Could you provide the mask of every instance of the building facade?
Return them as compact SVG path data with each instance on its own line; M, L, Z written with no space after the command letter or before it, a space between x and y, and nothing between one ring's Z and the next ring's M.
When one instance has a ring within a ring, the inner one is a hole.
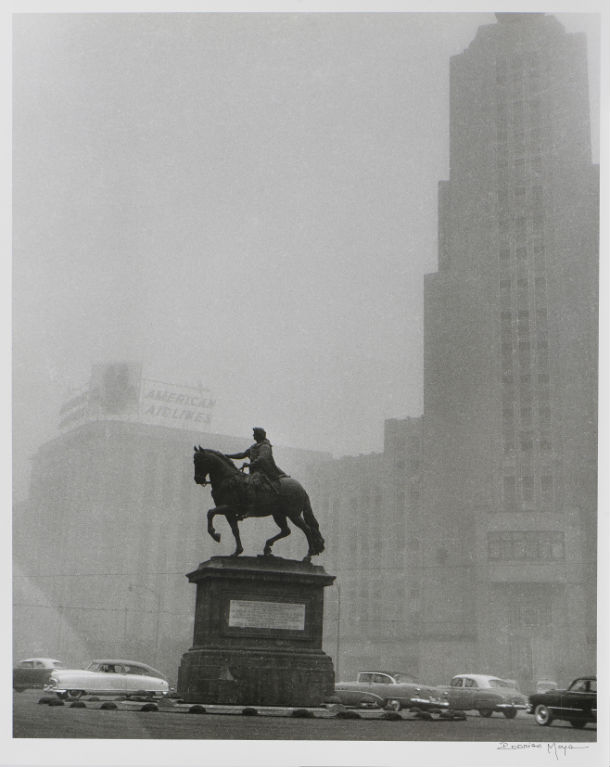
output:
M321 560L328 572L336 576L336 584L327 590L325 622L325 650L333 657L336 675L344 679L354 678L359 669L389 667L419 676L419 667L417 630L420 617L423 549L417 532L421 521L422 418L388 419L384 425L384 449L382 453L343 457L318 466L307 482L315 511L323 520L326 549Z
M71 664L108 656L140 659L160 669L175 681L181 656L192 644L195 590L184 575L212 556L231 554L235 544L228 525L219 517L216 527L223 537L219 545L207 534L205 512L214 505L208 488L199 487L193 480L193 445L198 444L225 452L239 452L253 441L249 432L241 438L197 430L198 419L181 415L185 406L195 413L199 405L176 401L185 387L143 385L141 398L122 397L117 388L133 389L129 376L122 376L124 387L110 386L113 396L102 396L107 404L100 411L100 388L93 385L100 371L96 370L90 387L72 399L60 414L62 434L41 446L33 457L29 498L14 507L13 522L14 584L13 619L15 657L38 655L57 657ZM279 466L303 482L332 456L325 453L275 446L274 450ZM261 554L265 540L278 532L272 518L244 522L240 529L247 554ZM302 558L308 549L305 538L297 529L291 537L275 545L277 556ZM166 407L161 416L179 424L173 427L150 421L149 408ZM120 365L108 365L102 372L115 384Z
M439 185L439 269L425 279L424 398L424 539L429 553L421 629L420 664L435 671L439 682L461 671L488 672L519 680L525 690L542 677L566 682L570 676L595 670L597 315L598 174L591 157L585 37L567 33L555 18L542 14L497 14L497 23L480 28L469 48L451 60L450 178Z

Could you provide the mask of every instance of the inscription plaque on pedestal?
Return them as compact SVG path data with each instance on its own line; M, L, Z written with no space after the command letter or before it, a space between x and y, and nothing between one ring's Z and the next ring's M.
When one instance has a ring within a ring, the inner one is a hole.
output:
M311 706L320 705L334 690L334 674L331 660L322 650L323 589L334 582L334 576L328 575L322 567L303 562L273 557L213 557L187 576L197 587L193 646L183 656L178 675L178 693L185 701L247 705L288 705Z
M229 627L295 630L305 630L305 604L298 604L279 602L270 602L242 600L230 600L229 615Z

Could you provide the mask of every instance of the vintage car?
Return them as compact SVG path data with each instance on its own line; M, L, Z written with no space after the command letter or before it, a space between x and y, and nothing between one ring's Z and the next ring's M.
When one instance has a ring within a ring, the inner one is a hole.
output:
M596 676L586 676L575 679L567 689L555 689L533 694L529 698L528 713L533 714L538 725L549 726L555 719L567 721L575 728L584 728L588 722L596 722L597 716L597 703Z
M44 689L48 692L55 692L58 697L75 700L84 695L96 695L109 696L134 695L150 697L157 696L166 697L170 691L168 682L162 673L139 661L111 659L98 659L91 662L86 669L64 669L53 671Z
M413 708L426 711L441 711L448 708L448 703L442 699L435 688L422 685L414 680L412 676L403 672L375 671L362 671L358 673L356 681L340 682L336 683L332 700L351 707L379 707L394 711Z
M489 717L495 712L502 713L506 718L511 719L515 717L518 711L527 709L527 700L519 691L506 680L495 676L479 674L460 674L453 677L449 686L439 688L447 701L451 710L477 710L482 717Z
M50 676L53 670L63 668L63 663L56 659L41 657L29 658L18 661L13 668L13 689L18 692L31 688L43 688Z
M556 689L559 687L558 683L553 680L538 680L536 683L536 693L541 693Z

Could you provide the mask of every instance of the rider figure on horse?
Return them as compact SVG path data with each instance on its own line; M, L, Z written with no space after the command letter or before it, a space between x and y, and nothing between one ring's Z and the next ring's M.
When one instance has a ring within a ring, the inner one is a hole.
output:
M253 427L254 442L246 451L224 455L229 459L249 459L249 463L248 502L249 507L254 505L267 491L279 496L280 488L279 478L289 476L277 466L273 456L272 445L266 437L266 431L261 427Z

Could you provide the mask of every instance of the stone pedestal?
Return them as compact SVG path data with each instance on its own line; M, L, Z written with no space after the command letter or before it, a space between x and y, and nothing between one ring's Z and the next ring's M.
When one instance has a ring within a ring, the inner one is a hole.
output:
M197 585L193 647L183 655L178 676L178 694L187 702L245 705L319 706L334 690L334 673L331 659L322 651L323 605L323 589L335 580L319 566L282 558L260 557L213 557L186 576Z

